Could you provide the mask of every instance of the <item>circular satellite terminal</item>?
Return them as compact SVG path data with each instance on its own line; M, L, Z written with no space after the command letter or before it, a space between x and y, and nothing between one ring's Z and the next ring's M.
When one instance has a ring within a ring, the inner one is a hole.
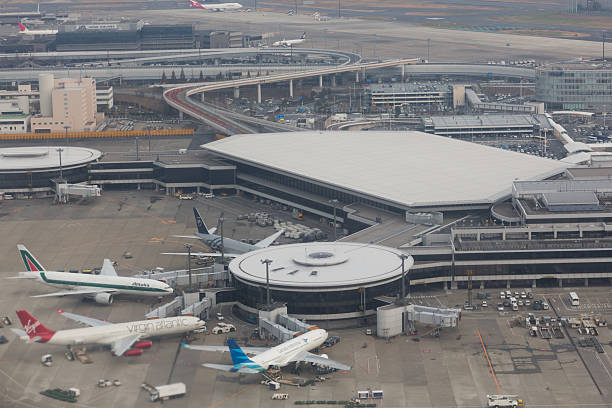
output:
M266 283L266 265L262 265L261 260L269 259L268 270L271 297L274 301L286 304L288 312L300 318L318 320L355 318L374 313L377 306L384 305L378 297L395 296L400 289L402 270L402 256L406 257L405 252L384 246L345 242L317 242L274 246L242 254L231 261L229 267L235 282L240 307L248 313L255 314L265 301ZM404 261L404 272L407 273L413 264L413 258L408 256Z
M22 147L0 148L0 171L39 171L59 168L60 162L60 153L61 157L62 168L67 168L75 166L84 165L97 160L102 156L101 152L95 149L66 146L47 146L43 147Z

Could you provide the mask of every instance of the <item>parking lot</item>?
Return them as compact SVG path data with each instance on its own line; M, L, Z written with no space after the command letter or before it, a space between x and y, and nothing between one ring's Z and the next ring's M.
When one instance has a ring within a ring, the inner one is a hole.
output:
M482 407L487 394L507 393L520 395L531 406L590 407L607 406L612 390L612 370L608 356L611 338L608 327L599 329L599 341L606 353L598 353L591 347L580 347L577 342L581 336L574 330L562 339L531 337L526 328L509 325L517 314L554 315L553 307L562 315L579 314L570 307L564 312L563 300L570 288L535 288L534 299L547 297L552 310L535 312L524 307L518 312L496 310L499 293L491 291L490 306L472 311L464 311L458 328L442 330L439 338L429 335L430 327L420 326L416 336L400 336L388 340L365 335L365 327L356 322L340 328L324 326L330 334L342 337L339 343L324 351L330 358L354 366L351 371L324 375L329 379L304 387L282 386L281 391L289 394L288 401L275 401L274 405L289 407L299 400L347 400L363 389L383 389L384 397L376 406L395 407ZM211 224L224 211L226 233L233 238L262 239L274 230L236 221L234 217L247 211L271 211L267 205L233 197L186 201L145 191L106 191L99 200L91 203L56 206L48 200L14 200L0 204L0 232L4 238L0 258L3 278L14 275L23 268L15 247L16 243L24 243L47 269L79 269L99 267L104 257L119 261L118 272L124 276L159 266L168 269L184 267L185 258L160 255L160 252L182 250L184 240L172 236L192 234L195 227L191 207L195 204ZM151 348L138 357L113 357L107 349L89 348L92 365L64 359L64 346L23 343L5 326L0 331L10 342L0 345L0 406L39 406L58 407L64 405L39 394L44 388L81 388L81 397L76 405L86 407L118 407L151 406L146 392L139 389L142 382L157 385L180 381L187 385L187 397L163 404L178 407L212 407L269 406L273 392L259 384L259 375L237 375L200 367L203 362L229 364L228 353L197 352L180 348L177 337L155 339ZM15 310L26 308L52 330L79 327L56 313L57 308L114 322L140 320L157 302L122 298L109 308L73 297L33 299L29 296L53 291L37 283L3 279L0 300L0 316L8 315L16 326ZM467 291L443 291L412 288L411 294L415 303L431 306L462 307ZM610 287L572 288L581 296L581 304L609 319L609 309L595 309L609 298ZM232 334L240 345L262 346L267 343L249 338L254 327L232 315L230 305L218 309L238 330ZM195 339L195 344L223 344L227 335L209 335ZM97 388L98 379L120 379L121 387ZM50 352L54 361L51 367L41 366L40 358ZM316 376L312 370L305 368L299 376L306 379ZM496 377L492 376L483 349L484 343ZM306 224L317 226L318 220L305 219ZM134 258L126 259L121 256L127 250ZM213 318L207 325L210 330L217 322ZM296 377L289 369L284 378Z

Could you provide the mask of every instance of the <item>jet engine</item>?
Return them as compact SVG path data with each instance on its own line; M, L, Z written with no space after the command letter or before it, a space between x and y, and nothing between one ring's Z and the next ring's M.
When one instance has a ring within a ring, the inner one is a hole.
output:
M98 303L108 305L112 304L113 300L113 298L112 294L106 293L99 293L94 296L94 299L97 304Z

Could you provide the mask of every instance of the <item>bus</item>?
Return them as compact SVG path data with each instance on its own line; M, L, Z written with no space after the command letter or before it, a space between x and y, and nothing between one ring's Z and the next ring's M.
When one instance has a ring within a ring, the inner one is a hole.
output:
M570 301L572 306L579 306L580 302L578 295L577 296L576 292L570 292L569 295Z

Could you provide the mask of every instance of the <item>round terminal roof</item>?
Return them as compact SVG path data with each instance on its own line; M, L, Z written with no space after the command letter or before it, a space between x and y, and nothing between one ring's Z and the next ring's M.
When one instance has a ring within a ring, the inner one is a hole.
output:
M62 146L34 146L32 147L22 147L0 148L0 171L33 171L59 168L60 161L60 153L59 149L61 149L61 155L62 167L70 167L78 165L83 165L97 160L102 156L102 152L94 149L78 147Z
M289 290L308 289L324 290L343 289L374 286L398 279L402 272L402 262L400 256L405 254L402 251L384 246L342 242L317 242L274 246L246 253L232 260L229 267L235 278L247 283L259 285L266 283L266 265L261 261L272 260L269 265L270 285L276 289L284 288ZM404 265L406 273L413 264L413 257L407 257Z

